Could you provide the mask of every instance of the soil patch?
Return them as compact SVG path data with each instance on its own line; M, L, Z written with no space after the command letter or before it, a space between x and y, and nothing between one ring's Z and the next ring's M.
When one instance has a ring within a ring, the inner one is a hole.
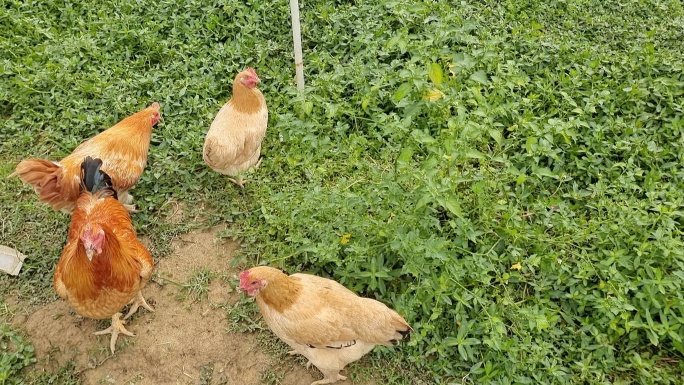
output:
M261 340L273 338L266 336L258 339L258 333L235 333L230 331L228 319L229 311L241 297L233 288L239 271L231 268L231 261L239 246L235 242L217 239L216 233L223 228L217 227L209 230L195 231L180 237L171 244L173 254L157 263L153 279L143 291L143 295L155 309L154 313L142 309L127 322L128 330L135 333L136 337L120 336L117 342L116 352L113 356L108 349L110 336L96 336L92 333L110 326L108 320L99 321L81 317L72 311L66 302L61 300L15 315L13 322L24 327L32 339L38 360L35 370L53 372L72 362L86 384L208 384L237 385L262 384L307 385L323 376L314 368L307 370L302 362L286 355L269 353ZM337 384L351 385L349 380Z

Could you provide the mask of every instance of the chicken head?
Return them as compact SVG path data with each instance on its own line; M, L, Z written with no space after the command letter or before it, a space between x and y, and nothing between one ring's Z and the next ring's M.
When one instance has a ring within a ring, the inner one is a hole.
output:
M261 279L251 276L249 270L241 272L239 276L240 280L239 289L245 292L250 296L255 296L259 294L260 290L267 286L267 282L265 279Z
M239 80L241 84L250 89L256 87L261 81L254 69L248 68L237 75L237 80Z
M85 248L87 258L91 261L94 255L102 252L102 248L105 241L105 234L103 229L95 230L92 228L90 224L87 224L83 232L80 237L81 242L82 242Z

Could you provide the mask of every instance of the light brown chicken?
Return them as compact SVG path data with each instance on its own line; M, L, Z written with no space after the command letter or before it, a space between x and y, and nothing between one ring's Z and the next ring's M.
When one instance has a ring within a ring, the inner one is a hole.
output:
M251 168L258 168L260 162L261 146L267 129L268 111L264 96L256 87L261 81L253 69L249 68L237 74L233 83L233 93L231 98L220 110L211 125L206 137L203 150L203 158L206 164L216 171L235 178L229 178L229 180L242 188L247 181L242 179L241 174Z
M160 120L160 106L156 102L147 108L124 119L115 125L81 144L69 155L59 162L32 158L20 162L14 171L23 182L33 186L41 201L50 205L56 210L70 213L75 207L79 194L81 164L87 155L103 160L102 170L110 176L120 199L129 211L135 211L131 204L132 198L127 191L139 180L146 165L152 129Z
M260 266L241 272L239 288L254 297L267 325L281 339L294 349L290 354L302 354L325 375L323 379L311 385L333 383L347 378L338 374L346 365L359 359L377 345L394 346L412 330L408 323L397 313L380 302L372 299L360 297L335 281L308 274L294 274L289 276L277 269L264 266Z
M132 303L130 310L124 319L129 318L141 306L153 311L143 297L141 291L152 274L154 262L149 252L138 240L128 212L120 201L116 200L116 192L111 186L111 181L108 175L100 170L103 161L86 157L82 166L83 189L72 214L67 243L57 266L54 277L54 286L58 295L65 300L80 314L86 317L97 319L112 318L112 327L95 333L100 334L111 333L110 348L114 354L116 341L119 333L134 336L124 326L120 311L127 303Z

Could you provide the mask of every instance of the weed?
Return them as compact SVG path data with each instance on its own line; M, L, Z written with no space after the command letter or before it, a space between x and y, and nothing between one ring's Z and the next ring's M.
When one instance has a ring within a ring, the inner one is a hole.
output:
M264 385L277 385L281 384L282 379L283 381L284 376L283 374L279 374L275 372L270 369L266 369L261 372L260 377L260 383Z
M190 299L194 302L207 298L210 283L214 276L212 272L205 268L203 268L195 273L195 275L189 279L186 283L182 284L179 294L184 300Z
M21 384L18 380L18 376L24 368L29 366L36 362L33 344L15 330L8 324L3 323L0 327L0 384Z
M200 373L199 385L209 385L211 382L214 370L214 368L213 364L210 364L202 366Z
M261 321L261 316L257 308L253 304L254 301L242 295L239 300L232 305L227 309L229 326L229 331L238 333L251 332L265 329L265 325Z
M68 362L55 372L34 372L28 375L28 383L32 384L51 385L81 385L82 382L75 371L75 364L72 362Z

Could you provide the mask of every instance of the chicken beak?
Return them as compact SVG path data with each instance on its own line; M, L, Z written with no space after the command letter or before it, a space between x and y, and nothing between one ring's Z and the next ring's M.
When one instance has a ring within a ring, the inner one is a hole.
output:
M89 261L92 261L92 259L94 255L95 251L95 247L93 246L89 246L91 247L87 247L85 251L86 251L86 255Z
M238 290L244 293L248 296L255 296L259 293L259 289L257 288L255 288L250 291L249 288L238 286Z

